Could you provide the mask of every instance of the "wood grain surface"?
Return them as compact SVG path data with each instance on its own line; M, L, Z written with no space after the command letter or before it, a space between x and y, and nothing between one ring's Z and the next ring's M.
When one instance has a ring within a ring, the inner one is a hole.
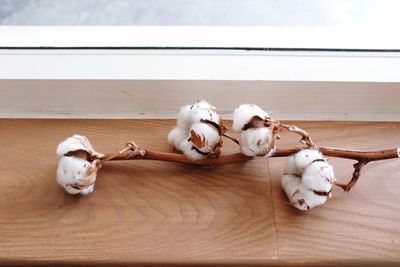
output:
M39 265L68 264L128 265L133 264L217 264L238 265L253 264L292 265L309 264L318 266L342 264L363 265L385 264L394 266L400 263L400 160L390 160L367 165L358 184L347 194L336 188L332 199L323 207L306 212L300 212L285 204L286 199L280 187L280 178L286 158L263 159L211 169L164 162L146 161L110 162L100 171L94 193L86 197L69 196L56 184L55 175L58 160L55 154L56 145L70 135L77 133L87 135L99 152L117 151L129 140L134 140L144 148L171 152L165 137L175 122L167 120L0 120L0 148L2 157L0 164L0 264L35 264ZM300 122L296 125L308 130L315 142L321 145L358 149L396 148L400 143L400 123ZM338 179L344 181L350 178L353 160L332 159ZM281 145L297 145L297 136L284 133ZM238 152L237 145L226 140L222 153Z

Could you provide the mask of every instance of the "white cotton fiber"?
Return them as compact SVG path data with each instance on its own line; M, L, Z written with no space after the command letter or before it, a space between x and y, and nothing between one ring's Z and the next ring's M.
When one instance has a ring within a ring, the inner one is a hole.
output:
M234 111L233 116L233 123L232 127L235 132L240 132L240 147L242 154L252 157L253 156L266 156L274 149L274 145L275 139L272 132L270 128L265 125L263 121L270 117L268 114L258 106L253 104L242 104Z
M79 194L86 195L92 192L94 187L94 183L96 179L98 167L96 161L91 163L83 159L77 158L72 156L70 157L65 156L60 159L57 170L57 182L70 194ZM78 184L84 184L87 186L80 188L73 188Z
M216 143L220 141L220 137L217 129L209 124L203 123L197 122L199 123L194 123L191 127L189 131L190 134L193 130L193 132L197 133L198 136L204 137L205 141L204 151L212 151L212 149ZM199 149L201 149L200 146Z
M179 148L189 159L193 160L197 160L206 158L209 153L213 152L216 145L220 141L220 137L218 131L212 126L208 124L199 122L192 125L192 127L190 128L188 137L183 140L180 145ZM195 140L193 140L193 137L196 137ZM197 149L192 148L196 147ZM197 152L201 151L202 153Z
M270 150L270 140L269 138L271 134L271 130L266 127L261 128L251 128L241 132L240 135L240 145L241 151L244 155L252 157L253 156L265 156Z
M287 196L293 196L296 190L297 190L301 183L301 177L291 174L284 174L282 177L281 183L282 187L285 192Z
M211 121L217 124L219 124L220 116L217 112L217 109L213 106L207 102L205 102L196 109L193 109L191 113L191 121L192 125L194 123L201 122L201 120L206 120Z
M189 129L192 124L195 123L200 122L202 119L212 121L218 124L220 118L215 107L205 100L200 100L192 105L188 105L181 107L178 117L177 122L177 127L184 129Z
M176 127L170 131L168 135L168 143L176 149L178 150L182 150L180 148L180 144L184 139L188 139L188 130L177 127Z
M332 184L335 180L335 176L334 173L333 168L328 162L324 161L317 161L306 167L302 175L302 183L308 188L312 190L324 192L329 192L332 188Z
M241 132L244 126L249 123L254 116L258 116L259 118L263 120L269 117L269 115L263 110L258 106L254 104L243 104L236 108L233 114L233 122L232 129L236 132Z
M204 100L200 100L195 103L196 104L183 106L180 110L177 122L177 126L168 133L168 143L176 149L183 152L189 159L194 160L203 159L214 154L219 153L219 148L217 145L221 140L218 127L220 123L220 117L216 110L217 109L208 102Z
M301 175L301 174L306 166L307 166L312 162L317 159L323 159L323 155L322 154L319 150L311 149L304 149L289 157L285 169L285 173L290 173L294 174Z
M71 152L81 150L88 152L88 155L101 157L105 155L99 153L95 151L92 145L88 139L84 136L80 135L72 135L74 136L68 138L59 144L56 151L58 157L62 157L69 152Z
M184 129L186 129L190 128L191 122L192 108L194 107L191 105L188 105L181 107L178 117L177 122L177 127Z
M197 152L194 148L193 150L193 143L185 139L186 140L183 140L179 146L180 149L178 150L182 151L185 156L192 161L205 159L208 156Z
M304 149L289 158L281 182L282 187L289 200L289 203L300 210L309 210L313 208L324 204L331 196L332 185L335 181L333 167L325 160L320 152L316 150Z

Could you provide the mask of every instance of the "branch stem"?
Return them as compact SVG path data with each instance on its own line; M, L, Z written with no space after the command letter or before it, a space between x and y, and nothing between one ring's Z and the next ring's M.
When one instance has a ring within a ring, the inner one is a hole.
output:
M236 138L229 135L225 133L221 135L229 139L238 145L240 145L239 139L238 141Z
M117 155L109 160L111 161L124 160L152 160L172 162L194 165L200 165L219 166L243 162L253 159L252 157L248 157L240 153L236 153L227 155L222 155L216 158L210 158L202 160L194 161L189 160L182 154L145 150L144 155L128 151L128 153ZM399 149L394 149L371 151L350 150L326 147L319 147L320 150L325 156L342 158L368 162L388 159L399 158ZM279 148L269 157L287 157L307 147L294 147L292 148Z
M185 155L181 154L164 152L153 151L149 150L145 150L145 154L143 156L138 154L128 153L117 156L111 159L111 161L122 160L151 160L162 161L173 162L192 165L213 166L219 166L231 164L236 163L245 162L252 159L251 157L247 157L240 153L236 153L227 155L223 155L218 157L201 160L194 161L187 159Z
M333 157L349 159L360 161L375 161L388 159L399 158L400 156L399 152L399 148L390 149L382 150L370 151L352 150L320 146L319 149L322 153L324 155L329 157ZM276 150L270 157L286 157L297 152L307 147L295 147L291 148L281 148Z

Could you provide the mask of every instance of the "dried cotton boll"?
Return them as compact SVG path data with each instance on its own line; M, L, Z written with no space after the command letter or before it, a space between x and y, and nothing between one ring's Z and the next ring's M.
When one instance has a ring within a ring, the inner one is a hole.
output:
M188 138L188 130L180 128L181 127L176 127L170 131L168 135L168 143L176 149L178 150L182 150L180 148L180 143L184 140Z
M199 122L202 120L209 120L219 124L220 117L216 111L216 108L208 102L204 100L200 100L192 105L188 105L181 107L178 117L177 122L177 127L188 130L194 122L195 123Z
M219 125L221 117L220 116L217 112L217 109L208 102L204 100L201 100L195 104L191 110L191 124L195 123L203 121L203 120L213 122Z
M233 130L240 133L240 147L243 154L250 157L255 156L267 156L274 149L275 145L276 136L269 127L269 125L266 121L269 117L266 112L256 105L252 104L244 104L239 106L239 108L235 109L233 116Z
M204 159L212 155L218 156L220 152L220 147L222 143L221 138L216 128L208 124L199 122L192 125L190 129L188 138L184 140L179 144L179 148L185 155L185 156L191 160L199 160Z
M222 144L221 136L226 129L223 125L222 120L215 107L205 100L201 100L191 105L183 106L180 110L177 122L177 126L168 133L168 143L177 150L182 151L185 156L191 160L198 160L213 156L218 156L220 152L220 148Z
M78 194L87 195L93 191L95 180L96 182L97 172L100 167L98 159L104 157L104 155L95 151L91 143L85 136L78 135L74 135L61 142L58 146L56 152L60 159L57 170L56 180L69 194Z
M303 185L301 183L301 177L291 174L284 174L282 177L281 184L283 189L289 200L289 204L290 204L300 210L308 210L304 200L305 197L303 193L309 191L304 189Z
M290 201L289 203L300 210L309 210L313 208L324 204L331 196L332 186L335 181L333 167L325 160L320 152L316 150L304 149L289 158L285 171L281 181L282 188Z
M334 173L333 168L328 162L324 161L316 161L306 167L302 175L302 183L308 188L318 194L325 195L329 195L332 189L332 185L335 181L335 177Z
M263 110L258 106L254 104L242 104L236 109L235 110L233 114L233 120L232 129L236 132L241 132L246 125L252 120L252 118L256 116L263 120L267 119L269 117L268 113Z
M304 187L304 185L300 184L293 193L291 198L289 198L290 200L290 204L299 210L306 211L307 211L315 207L323 205L327 200L328 198L329 197L316 195L314 192Z
M289 157L285 169L285 173L295 174L297 175L301 175L304 170L304 168L310 164L315 160L319 159L323 159L323 155L322 154L319 150L313 149L304 149Z
M253 156L263 156L267 154L271 149L269 139L271 135L271 130L266 127L261 128L251 128L241 132L240 137L240 144L241 152L245 155L250 157Z
M74 136L68 138L59 144L56 151L58 157L62 157L67 154L74 151L83 151L87 152L89 156L94 157L94 156L99 157L105 156L103 154L96 152L87 137L80 135L72 135Z
M99 166L97 167L98 161L93 161L92 163L88 161L83 159L70 156L65 156L60 159L57 170L57 181L61 187L63 187L67 193L72 194L79 194L86 195L93 192L94 187L94 183L96 179Z

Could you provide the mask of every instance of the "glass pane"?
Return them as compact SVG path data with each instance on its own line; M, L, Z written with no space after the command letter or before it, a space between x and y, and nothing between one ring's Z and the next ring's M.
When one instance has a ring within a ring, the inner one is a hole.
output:
M329 27L344 26L397 28L400 24L400 20L398 14L400 6L400 1L392 0L287 0L138 0L0 0L0 25L124 25L195 26L282 26L287 27L310 26Z

